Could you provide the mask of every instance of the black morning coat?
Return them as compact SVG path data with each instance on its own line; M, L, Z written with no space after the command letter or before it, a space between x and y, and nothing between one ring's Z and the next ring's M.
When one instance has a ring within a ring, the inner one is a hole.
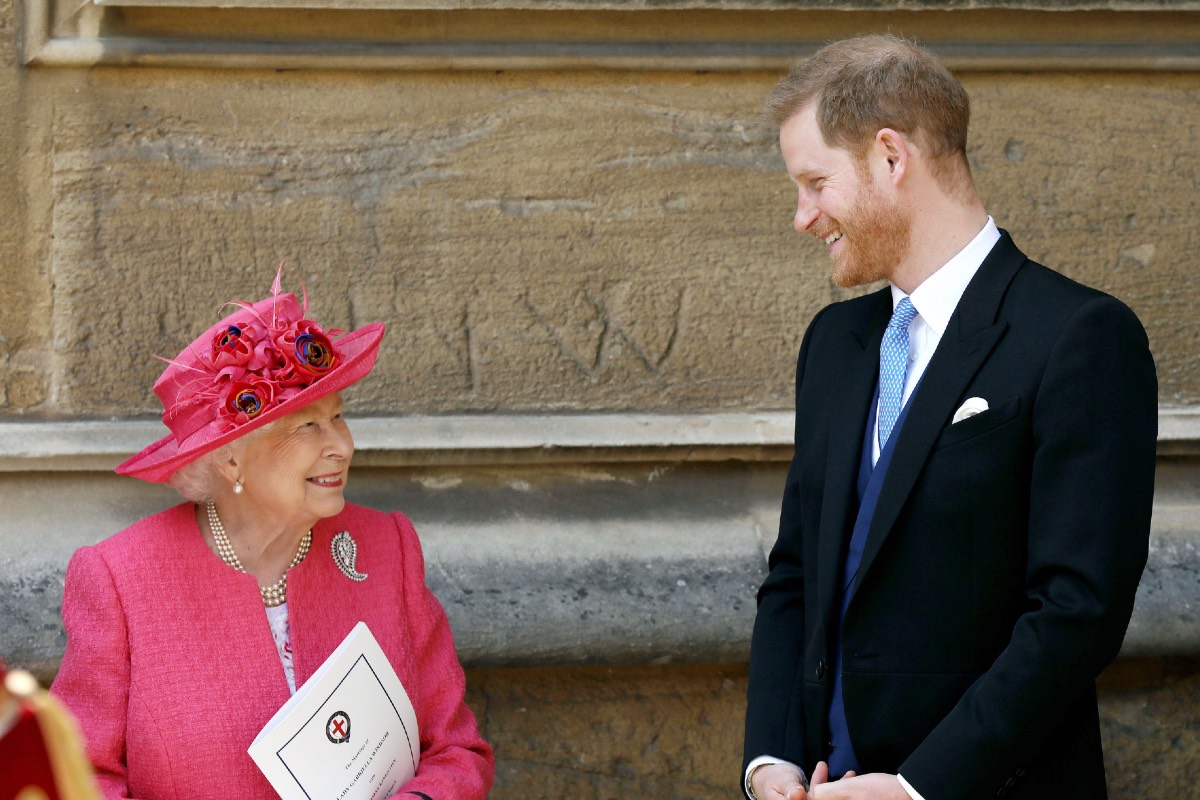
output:
M1024 257L1004 231L962 297L914 395L873 518L843 625L844 702L850 736L865 772L900 773L928 800L965 800L997 797L1095 800L1106 796L1094 680L1119 652L1147 556L1157 433L1157 379L1145 332L1132 311L1109 295L1084 287ZM779 534L759 596L750 663L744 762L763 754L788 759L810 773L827 752L827 718L843 559L857 510L856 477L877 374L880 338L893 309L888 288L827 307L814 318L800 348L796 382L796 451L786 481ZM955 410L972 396L988 401L989 410L952 425Z

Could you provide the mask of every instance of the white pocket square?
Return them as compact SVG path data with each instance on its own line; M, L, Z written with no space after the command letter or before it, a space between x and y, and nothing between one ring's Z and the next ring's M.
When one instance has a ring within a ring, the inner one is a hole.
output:
M952 420L952 424L955 424L989 409L988 402L984 399L979 397L970 397L958 409L955 413Z

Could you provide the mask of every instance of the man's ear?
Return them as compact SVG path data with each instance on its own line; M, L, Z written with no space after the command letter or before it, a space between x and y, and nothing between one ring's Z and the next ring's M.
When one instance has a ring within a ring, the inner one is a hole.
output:
M871 147L873 159L878 166L880 175L895 186L900 184L907 173L913 153L911 144L904 135L890 128L882 128L876 134Z

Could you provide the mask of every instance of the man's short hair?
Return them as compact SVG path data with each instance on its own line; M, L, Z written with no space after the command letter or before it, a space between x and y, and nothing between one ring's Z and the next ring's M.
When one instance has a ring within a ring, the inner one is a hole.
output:
M911 138L929 159L935 176L944 183L957 184L964 167L969 182L966 151L970 111L968 93L930 51L913 42L893 35L880 34L845 39L827 45L796 66L777 85L767 101L766 111L779 127L812 102L816 102L817 122L827 145L844 149L861 159L880 128L891 128Z

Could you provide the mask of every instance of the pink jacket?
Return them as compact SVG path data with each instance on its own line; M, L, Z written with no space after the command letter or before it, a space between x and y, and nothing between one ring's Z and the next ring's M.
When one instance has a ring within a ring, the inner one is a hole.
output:
M78 549L68 566L62 612L69 641L53 689L79 720L100 785L108 797L192 799L204 797L273 798L277 796L246 751L258 731L290 695L254 577L233 571L209 551L196 524L192 504L182 504L145 519L94 546ZM342 514L316 524L311 551L288 575L288 610L297 687L303 684L360 619L367 623L411 696L420 728L421 758L417 775L395 797L440 800L483 800L492 786L494 758L464 700L465 682L442 607L425 585L423 556L415 531L406 517L347 504ZM357 571L369 576L360 583L343 576L331 557L331 538L345 529L357 543Z

